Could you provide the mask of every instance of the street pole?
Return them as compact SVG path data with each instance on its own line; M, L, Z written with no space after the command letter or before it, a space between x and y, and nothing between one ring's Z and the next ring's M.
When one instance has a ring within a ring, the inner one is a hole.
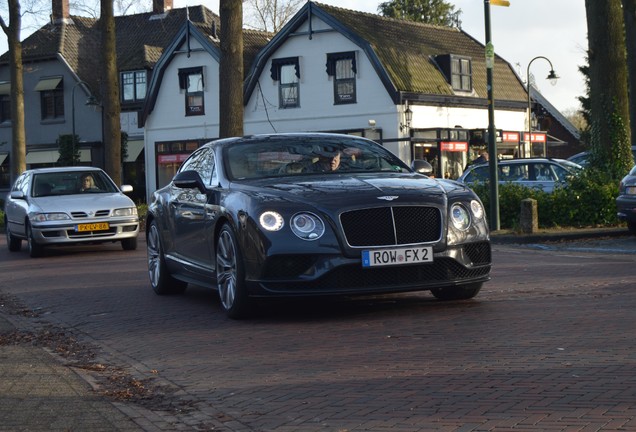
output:
M546 60L549 64L551 69L547 79L554 83L559 78L556 74L554 70L553 66L551 62L547 57L541 56L537 56L532 59L529 63L527 67L527 73L526 77L527 81L527 102L528 110L527 133L527 139L525 140L527 144L527 148L524 152L524 157L528 153L532 156L533 152L532 145L532 136L531 132L532 128L531 115L532 115L531 96L530 65L537 59L542 59ZM547 147L544 141L544 146L543 157L547 157Z
M75 113L75 90L80 84L86 89L89 94L89 96L85 104L85 105L90 106L98 106L98 103L96 99L93 95L91 90L87 83L81 80L74 84L71 97L72 99L72 147L71 162L74 167L75 163L75 151L77 144L76 140Z
M494 47L491 39L490 20L490 0L484 0L485 24L486 47L485 48L487 75L488 120L488 142L490 182L490 230L495 231L500 230L499 206L497 161L498 163L497 152L494 113L493 78L493 70L495 61L494 52Z

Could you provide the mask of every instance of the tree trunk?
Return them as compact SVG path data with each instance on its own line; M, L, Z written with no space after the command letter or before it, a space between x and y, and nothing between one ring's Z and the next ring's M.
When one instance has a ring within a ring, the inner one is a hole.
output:
M101 0L101 32L104 73L104 94L103 107L105 170L118 185L122 183L121 154L121 128L120 115L121 109L119 95L119 81L116 57L115 24L113 6L113 0Z
M631 143L636 146L636 0L622 0L623 6L625 29L625 34L627 54L627 59L629 98L630 121L631 131Z
M591 164L597 161L600 168L610 170L609 174L615 177L624 169L617 167L629 150L629 111L627 71L623 13L620 0L585 0L588 27L591 115L591 143L592 151Z
M243 116L244 112L243 99L243 81L244 77L243 54L242 9L242 0L220 0L220 45L221 53L219 74L220 92L219 99L220 137L243 136Z
M9 14L9 24L7 27L4 22L1 23L3 30L7 36L8 42L10 62L11 104L12 144L10 160L11 170L11 184L26 168L26 140L24 106L23 70L22 57L22 47L20 39L21 21L20 3L19 0L8 0Z

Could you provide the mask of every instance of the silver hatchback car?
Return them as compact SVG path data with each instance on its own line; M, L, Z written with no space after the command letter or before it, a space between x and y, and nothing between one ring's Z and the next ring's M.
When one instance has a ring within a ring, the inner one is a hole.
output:
M120 190L108 175L102 169L87 167L58 167L29 170L23 172L16 180L6 200L5 207L5 221L7 244L10 251L20 251L22 239L27 241L31 258L41 256L45 246L121 241L123 250L133 250L137 248L137 238L139 230L139 221L136 204L123 193L132 191L132 186L124 185Z

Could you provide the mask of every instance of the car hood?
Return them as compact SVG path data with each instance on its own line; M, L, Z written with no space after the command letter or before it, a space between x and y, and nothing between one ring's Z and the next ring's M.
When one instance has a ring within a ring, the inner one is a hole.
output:
M447 190L438 181L420 175L408 174L389 174L385 176L359 175L354 176L342 175L330 175L326 178L307 177L292 179L291 178L262 180L252 183L234 184L247 194L257 194L264 200L263 192L269 192L268 201L277 200L299 202L316 205L322 207L336 207L341 209L349 207L357 207L364 204L388 202L400 204L426 201L430 203L442 206L446 204Z
M85 212L135 206L134 202L128 197L120 193L97 193L93 194L65 195L31 198L31 211L48 212L63 212L67 213L77 211L81 211Z

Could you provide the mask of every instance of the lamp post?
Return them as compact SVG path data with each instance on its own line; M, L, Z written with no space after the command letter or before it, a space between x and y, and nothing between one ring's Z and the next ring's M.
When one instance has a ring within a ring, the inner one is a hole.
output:
M499 204L498 188L497 153L494 118L493 70L495 61L495 56L494 47L491 39L490 10L490 0L484 0L485 30L486 44L485 49L487 80L488 118L488 141L489 163L490 195L490 229L496 231L500 229Z
M551 84L555 85L557 80L559 79L555 72L552 64L550 60L543 56L537 56L530 61L527 68L527 93L528 113L527 130L528 132L526 141L527 143L527 151L532 151L532 134L531 136L532 124L531 119L532 115L531 98L530 67L533 62L538 59L542 59L546 60L549 64L551 69L546 79L550 80ZM542 156L547 156L547 148L545 143L544 145L544 155Z
M87 91L90 94L85 103L86 106L98 106L99 104L96 98L94 97L90 88L86 82L80 80L73 85L71 99L72 97L72 146L71 161L72 165L75 165L75 151L77 143L76 137L75 118L75 89L81 84Z

